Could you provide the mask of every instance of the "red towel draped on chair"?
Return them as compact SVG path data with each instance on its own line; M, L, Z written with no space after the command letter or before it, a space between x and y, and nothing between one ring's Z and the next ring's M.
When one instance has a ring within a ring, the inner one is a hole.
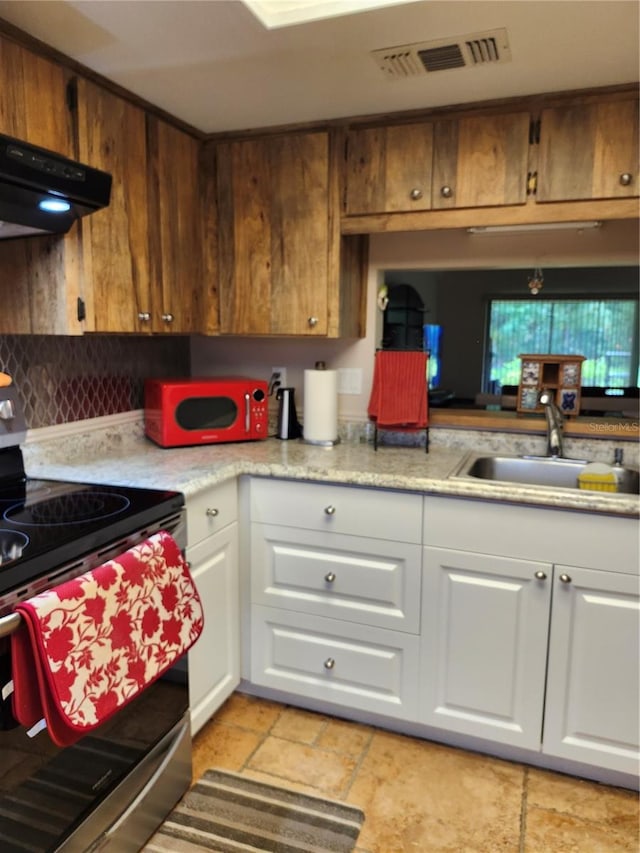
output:
M68 746L101 724L158 678L192 646L203 629L203 613L200 599L177 543L167 532L161 531L107 563L17 605L24 622L12 636L13 703L15 718L29 728L44 717L52 739L58 746Z
M375 356L373 383L368 409L369 417L381 428L425 428L428 423L428 406L427 353L419 351L403 351L381 350Z

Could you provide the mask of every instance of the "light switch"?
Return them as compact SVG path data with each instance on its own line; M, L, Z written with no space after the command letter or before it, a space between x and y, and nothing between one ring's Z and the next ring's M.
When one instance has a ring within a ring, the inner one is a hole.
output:
M363 372L361 368L338 368L338 393L343 394L358 395L362 393L362 380Z

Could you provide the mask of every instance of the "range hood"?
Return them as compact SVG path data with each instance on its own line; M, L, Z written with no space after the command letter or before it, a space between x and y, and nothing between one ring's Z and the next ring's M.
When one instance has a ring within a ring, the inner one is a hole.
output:
M5 135L0 134L0 240L34 235L66 233L77 219L109 205L112 179L110 174L73 161L53 152Z

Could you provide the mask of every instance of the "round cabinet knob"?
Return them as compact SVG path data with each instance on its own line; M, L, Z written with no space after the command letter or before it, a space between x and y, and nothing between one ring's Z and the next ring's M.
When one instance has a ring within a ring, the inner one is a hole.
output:
M325 669L329 670L333 669L335 665L335 661L334 659L330 657L324 663L324 665Z
M628 186L632 183L633 177L631 173L625 173L620 174L619 181L622 186Z
M445 185L441 187L440 193L443 198L451 198L453 195L453 190L449 185Z
M562 583L567 584L571 583L572 579L568 574L562 573L559 578Z
M216 508L207 508L206 511L206 516L211 518L216 517L219 515L219 510Z
M314 327L318 324L319 320L317 317L312 316L308 318L308 324L310 327Z
M151 318L151 316L150 312L139 312L138 315L138 320L142 322L149 322Z
M328 572L325 576L325 578L324 578L326 582L332 584L336 579L336 574L332 572Z
M170 313L163 313L161 316L163 321L167 322L168 323L172 323L174 320L174 315Z
M411 199L414 200L418 200L422 198L423 196L423 192L420 188L414 187L416 188L411 189L410 194L409 194Z
M332 505L330 505L325 508L325 514L329 515L330 516L334 515L336 511L336 508Z
M544 571L540 570L539 570L535 572L535 578L539 580L545 580L547 579L547 575Z

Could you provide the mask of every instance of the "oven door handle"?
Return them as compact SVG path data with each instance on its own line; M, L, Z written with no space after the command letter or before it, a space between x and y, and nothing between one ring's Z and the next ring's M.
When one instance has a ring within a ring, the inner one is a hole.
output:
M179 750L184 732L189 726L189 719L180 722L178 726L174 729L174 735L164 757L161 762L147 782L131 802L126 809L101 837L102 845L106 844L111 836L115 835L122 826L131 816L145 799L149 793L155 786L176 753Z
M22 620L21 614L14 612L0 618L0 638L9 636L17 630Z

